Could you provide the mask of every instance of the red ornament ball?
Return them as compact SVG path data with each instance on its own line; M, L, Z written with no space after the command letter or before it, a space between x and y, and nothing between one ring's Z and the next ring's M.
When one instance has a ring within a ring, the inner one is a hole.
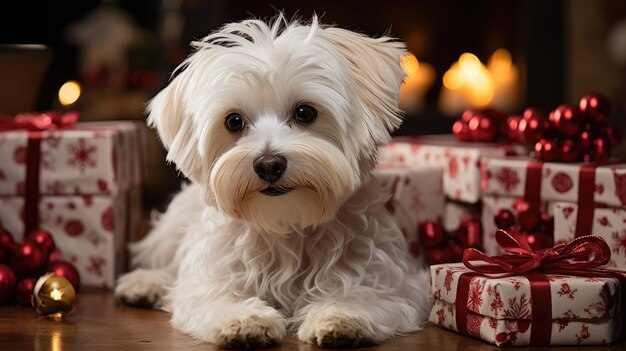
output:
M461 120L458 120L453 124L452 131L457 140L462 141L471 141L472 139L469 127L467 123Z
M453 254L451 256L451 262L458 262L462 260L464 249L462 246L455 243L450 244L450 250L451 248Z
M4 304L12 301L14 297L17 284L17 277L14 271L8 266L4 264L0 264L0 304Z
M14 240L10 233L4 229L0 227L0 262L8 262L12 249L14 245Z
M541 217L542 215L540 209L536 204L532 204L528 202L524 202L519 205L516 210L517 212L517 221L520 226L523 230L529 231L533 231L538 228L541 222Z
M55 248L55 243L53 238L51 234L46 231L42 230L34 230L27 235L25 241L32 241L37 243L45 247L48 252L52 252Z
M46 266L48 257L45 247L34 242L21 242L14 245L10 259L10 264L17 274L21 276L40 274L45 266Z
M586 130L581 132L578 139L580 143L581 152L587 152L591 149L593 144L594 136L592 132L588 130Z
M453 250L449 247L438 247L434 248L431 248L426 251L425 257L425 261L430 265L435 264L450 263L455 261L455 254Z
M472 139L476 141L486 142L490 142L494 141L497 137L498 132L498 128L497 124L494 119L487 116L483 114L476 114L469 121L468 125Z
M532 233L526 233L526 239L529 245L533 251L535 251L546 248L554 246L551 244L552 240L546 233L542 232L536 232Z
M63 260L63 258L61 252L57 249L53 250L55 251L50 252L48 258L48 262L53 262Z
M519 121L518 130L521 141L529 145L534 145L538 141L543 138L545 134L550 128L550 123L543 113L536 109L529 108L524 111L523 118Z
M516 115L512 115L514 116L509 116L506 121L506 127L505 134L508 141L514 141L512 142L521 141L520 138L518 129L519 123L522 118L523 117Z
M515 218L512 212L506 209L501 209L496 212L494 219L494 221L498 229L508 230L509 229L515 224Z
M462 248L473 248L480 249L482 246L482 226L479 220L473 219L462 221L457 232L457 238L461 244Z
M559 147L560 161L567 162L575 162L581 160L581 149L580 145L571 139L565 139L560 142Z
M77 292L80 286L80 276L78 271L70 262L59 260L61 261L56 261L49 264L45 272L51 272L63 277L67 279L72 285Z
M604 95L597 93L591 93L582 97L579 103L579 107L584 117L591 121L599 123L604 123L608 118L610 114L611 110L611 106L610 102Z
M480 112L479 111L474 109L469 109L464 111L461 117L461 121L466 122L464 123L469 123L472 117L473 117Z
M605 131L606 136L609 141L611 147L614 147L618 145L621 141L621 134L619 129L616 125L612 124L610 124L606 126Z
M418 235L420 242L424 247L429 248L439 246L443 244L446 238L445 231L441 222L437 221L426 221L419 224L418 229Z
M34 287L36 283L37 279L30 277L32 278L26 278L19 282L17 286L16 297L17 302L22 306L27 307L32 306L31 300L33 293Z
M567 104L562 104L555 109L550 115L550 121L557 131L568 137L572 137L579 133L583 126L583 118L578 109L571 105Z
M603 138L594 139L590 149L584 156L584 162L602 162L608 160L610 157L611 152L610 143L607 139Z
M553 161L557 159L559 155L559 147L557 141L553 139L541 139L536 142L534 147L535 157L542 161Z

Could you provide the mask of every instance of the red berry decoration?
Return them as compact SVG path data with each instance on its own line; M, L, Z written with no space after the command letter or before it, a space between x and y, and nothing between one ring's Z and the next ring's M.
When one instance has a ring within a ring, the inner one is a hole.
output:
M476 114L469 121L468 125L472 139L476 141L486 142L490 142L495 141L498 132L498 128L497 124L494 119L487 116L483 114Z
M545 133L550 129L550 123L543 113L536 109L528 108L524 111L523 118L519 121L518 128L519 134L521 141L529 145L532 145L544 137Z
M460 242L463 248L475 248L480 249L482 246L482 225L478 220L474 219L470 219L464 221L461 223L457 232L457 238Z
M424 247L429 248L435 247L440 245L444 243L445 237L445 232L442 223L438 221L427 221L419 224L418 233L419 238L420 242Z
M32 306L31 300L33 293L34 287L36 283L37 279L30 277L32 278L26 278L19 282L17 286L16 297L17 302L22 306L27 307Z
M578 134L582 127L583 123L583 118L579 111L574 106L567 104L562 104L555 109L550 115L550 120L557 131L568 137L572 137Z
M515 224L515 218L512 212L506 209L502 209L497 211L495 216L494 219L496 225L498 229L508 230L509 229Z
M611 105L608 99L604 95L597 93L591 93L582 97L579 103L579 107L584 117L591 121L598 123L602 123L606 122L610 114L611 110Z
M10 259L10 264L17 274L21 276L40 274L46 265L48 257L45 247L34 242L21 242L14 245Z
M467 123L461 120L458 120L453 124L452 131L458 141L471 141L471 135L469 127Z
M565 139L560 142L559 149L560 157L560 161L567 162L573 162L581 160L581 149L580 145L573 140L569 139Z
M539 160L544 161L553 161L557 159L559 155L559 148L556 140L552 139L541 139L535 143L534 149L535 155Z
M425 257L425 261L430 265L434 264L449 263L455 261L455 254L450 248L446 247L437 247L435 248L431 248L426 251Z
M47 267L46 272L51 272L63 277L67 279L72 285L77 292L80 286L80 278L78 270L70 263L65 261L54 261Z
M14 297L15 291L17 284L17 277L14 271L8 266L4 264L0 264L0 304L4 304L12 301Z
M8 262L12 249L14 245L14 240L10 233L4 229L0 227L0 262Z
M29 233L26 237L25 241L32 241L37 243L45 247L48 252L52 252L55 248L55 244L51 234L45 231L41 230L36 230Z

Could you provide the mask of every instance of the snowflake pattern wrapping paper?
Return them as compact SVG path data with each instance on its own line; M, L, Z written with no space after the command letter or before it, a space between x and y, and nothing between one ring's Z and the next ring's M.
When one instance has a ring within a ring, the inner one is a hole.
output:
M418 242L418 226L420 222L440 220L444 213L444 197L442 189L442 171L440 167L425 166L417 168L409 168L403 165L381 164L374 170L374 175L378 180L387 193L391 195L385 206L390 213L401 230L407 241L411 255L421 268L423 264L423 251Z
M589 234L600 236L605 240L611 249L611 260L608 265L622 269L626 269L626 209L618 208L596 208L590 210L586 208L586 215L590 217L592 225ZM568 242L574 239L576 236L579 212L580 208L577 204L561 202L552 203L552 211L554 215L555 237L555 242Z
M33 166L29 159L33 155L32 144L26 131L9 131L0 133L0 221L19 241L25 234L29 222L33 221L33 205L36 213L34 226L49 231L53 236L64 259L73 263L79 271L83 286L113 287L116 276L126 268L126 244L136 234L141 218L141 195L140 190L143 162L143 142L142 125L134 122L117 121L80 123L66 129L36 132L40 139L38 143L38 188L34 197L30 198L25 194L33 192L33 185L28 183ZM34 200L34 204L26 205Z
M451 135L429 135L431 136L407 137L401 137L395 138L382 154L383 162L398 163L404 164L410 167L418 167L427 165L436 166L443 168L443 187L445 195L450 199L469 203L477 203L480 198L480 160L485 157L494 157L515 154L522 154L526 151L525 147L518 145L486 143L467 143L458 141Z
M551 317L547 324L551 329L548 334L551 345L600 345L612 343L621 337L621 308L618 297L622 288L617 279L610 278L581 277L558 275L548 275L551 304ZM475 276L470 278L467 302L467 317L463 321L468 334L499 346L522 346L531 344L531 335L533 328L532 311L534 304L543 309L542 301L533 302L529 280L521 275L503 278L489 278L482 276ZM461 275L472 271L461 263L431 266L431 293L434 298L429 320L433 323L445 328L458 332L456 310L457 289Z
M613 207L619 207L626 206L626 162L594 166L593 164L570 163L544 163L525 157L495 157L482 160L481 168L483 182L481 186L484 194L517 197L522 197L549 202L560 201L575 203L593 202Z

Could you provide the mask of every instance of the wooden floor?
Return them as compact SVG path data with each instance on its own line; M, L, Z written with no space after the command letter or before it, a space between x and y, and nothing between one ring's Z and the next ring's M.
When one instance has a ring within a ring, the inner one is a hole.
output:
M98 291L81 291L75 311L65 321L56 322L37 316L32 309L13 306L0 306L0 350L108 350L112 349L125 350L149 349L154 350L218 350L215 346L207 344L199 344L187 336L172 329L168 322L168 314L159 311L135 309L124 306L114 299L110 292ZM368 351L387 350L411 350L437 351L441 350L486 351L499 349L481 341L464 337L429 325L424 330L408 336L395 338L381 345L367 348ZM561 348L514 348L510 350L571 350L582 349L586 351L603 350L626 350L625 342L609 347ZM270 350L318 350L317 347L299 343L296 339L290 338L281 346Z

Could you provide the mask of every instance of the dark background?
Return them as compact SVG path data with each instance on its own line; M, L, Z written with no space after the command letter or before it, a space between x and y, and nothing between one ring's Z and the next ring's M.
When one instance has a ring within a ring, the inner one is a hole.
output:
M149 36L139 47L128 49L129 75L128 81L114 90L91 87L86 83L84 96L74 107L81 110L83 119L143 119L142 104L167 83L167 76L187 54L189 41L203 36L225 23L251 17L270 18L282 9L287 17L300 16L307 21L316 12L324 22L372 35L390 34L403 40L419 60L430 63L438 74L434 84L427 94L425 108L408 116L399 134L448 133L454 118L442 115L436 104L442 88L441 77L462 52L472 52L485 62L490 54L498 48L509 49L519 70L522 101L511 113L517 113L528 105L548 110L564 102L575 103L586 91L599 91L609 96L614 106L612 120L624 128L623 121L626 78L624 64L611 59L607 42L609 33L618 22L626 19L626 2L618 0L481 1L411 1L407 0L363 1L318 0L310 2L290 1L217 0L213 1L187 0L121 0L108 2L129 13L134 21ZM80 65L80 48L68 42L65 34L69 24L80 19L103 2L93 0L3 2L0 6L0 44L38 43L47 45L52 53L49 66L36 91L36 99L31 109L44 110L59 107L55 96L62 83L71 79L86 82L87 78ZM172 167L163 166L163 151L153 136L149 167L161 167L162 171L146 184L148 205L158 204L166 193L176 189L179 179ZM182 29L175 39L164 40L162 32L164 17L174 12L182 21ZM7 77L0 76L0 92L22 82L7 84ZM106 110L111 101L127 101L123 108ZM136 81L145 74L148 83L138 86Z

